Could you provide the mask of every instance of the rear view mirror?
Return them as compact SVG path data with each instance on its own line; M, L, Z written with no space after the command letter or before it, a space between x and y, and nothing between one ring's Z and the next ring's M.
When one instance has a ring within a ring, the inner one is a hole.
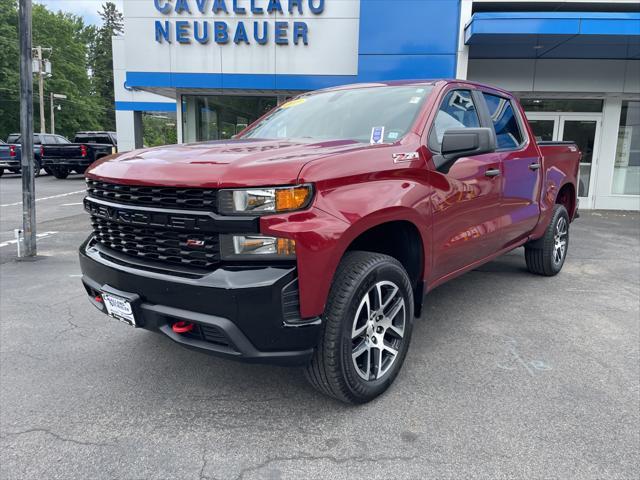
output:
M477 155L494 152L496 149L496 140L494 131L490 128L465 128L461 129L450 129L445 131L442 141L440 154L434 156L434 162L438 170L449 169L452 164L458 159L462 157Z

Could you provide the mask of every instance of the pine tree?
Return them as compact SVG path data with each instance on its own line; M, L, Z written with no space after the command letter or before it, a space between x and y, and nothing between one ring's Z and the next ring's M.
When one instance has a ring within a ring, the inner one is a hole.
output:
M91 68L93 92L100 101L102 107L99 114L100 122L105 130L115 130L114 90L112 46L112 36L123 34L123 15L112 2L107 2L102 5L102 10L99 14L102 20L102 26L95 32L95 36L90 42L89 64Z

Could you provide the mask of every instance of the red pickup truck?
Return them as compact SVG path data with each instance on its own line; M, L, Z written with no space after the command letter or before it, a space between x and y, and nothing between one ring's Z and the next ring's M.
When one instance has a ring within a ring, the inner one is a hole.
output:
M506 91L465 81L438 81L381 83L347 86L305 94L277 107L231 140L159 147L110 156L93 164L86 173L88 190L84 203L94 230L79 250L84 286L94 307L130 325L158 331L186 347L241 360L304 366L308 379L318 390L346 402L365 403L383 392L393 382L407 354L414 319L420 315L424 295L438 285L522 245L529 271L548 276L559 273L567 255L570 224L577 213L576 182L580 153L573 143L537 143L517 100Z

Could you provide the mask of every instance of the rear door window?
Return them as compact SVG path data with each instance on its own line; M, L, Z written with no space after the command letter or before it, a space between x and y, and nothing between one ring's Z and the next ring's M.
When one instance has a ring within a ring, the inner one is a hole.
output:
M486 93L483 93L496 134L497 146L498 149L513 149L517 148L523 143L524 137L517 118L510 100L506 98Z
M438 145L441 145L444 134L447 130L453 129L472 128L476 128L480 127L479 118L470 90L453 90L447 93L441 104L435 119L432 134L435 134Z

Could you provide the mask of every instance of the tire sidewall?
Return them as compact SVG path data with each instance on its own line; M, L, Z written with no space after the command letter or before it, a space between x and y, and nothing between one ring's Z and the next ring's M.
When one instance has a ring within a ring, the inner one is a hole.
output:
M352 294L349 300L349 305L344 313L341 328L340 356L344 378L351 393L357 398L366 401L379 395L387 389L394 380L402 366L409 347L413 324L413 313L414 309L412 289L407 274L400 266L390 262L384 262L376 265L365 274ZM386 280L391 281L399 287L405 302L405 329L403 341L394 364L386 374L380 379L372 381L366 381L359 376L352 361L352 340L351 335L353 322L360 302L364 295L378 282Z

